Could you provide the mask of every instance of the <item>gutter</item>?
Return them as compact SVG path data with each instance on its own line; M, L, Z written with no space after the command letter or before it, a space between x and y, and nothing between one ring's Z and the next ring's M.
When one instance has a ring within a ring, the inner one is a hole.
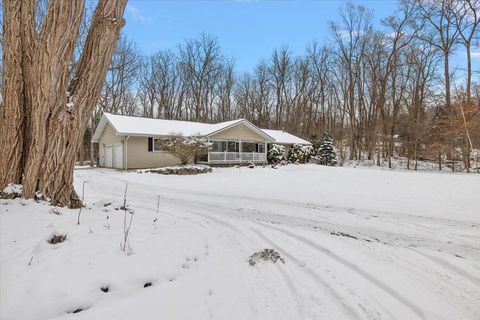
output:
M130 136L128 134L125 140L125 152L124 150L125 154L125 171L128 171L128 140Z

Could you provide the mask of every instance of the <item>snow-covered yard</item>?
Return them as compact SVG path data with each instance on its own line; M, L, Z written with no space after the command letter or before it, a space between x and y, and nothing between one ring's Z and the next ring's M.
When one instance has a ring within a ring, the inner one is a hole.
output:
M76 224L78 210L59 209L61 215L54 214L48 204L19 199L0 200L1 248L1 319L319 319L480 319L480 179L478 175L429 173L304 165L278 168L234 168L214 169L213 173L191 176L166 176L157 174L83 168L75 171L76 188L80 192L84 180L86 207L82 213L80 226ZM123 235L124 211L120 210L126 182L128 183L127 204L134 212L130 238L130 253L119 250ZM247 262L249 255L266 248L276 249L286 262L260 262L251 267ZM65 242L52 245L46 241L55 233L68 234ZM161 207L157 214L157 197Z

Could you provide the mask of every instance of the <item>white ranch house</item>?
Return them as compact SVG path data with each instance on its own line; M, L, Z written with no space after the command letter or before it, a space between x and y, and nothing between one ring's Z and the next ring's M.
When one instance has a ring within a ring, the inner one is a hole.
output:
M198 162L214 165L237 164L253 162L258 163L265 163L267 159L268 144L274 143L284 145L287 152L290 147L294 144L310 145L310 142L283 131L275 130L261 129L245 119L241 119L213 124L185 121L156 119L116 115L104 113L92 138L92 143L98 143L99 149L99 164L103 167L122 169L129 169L150 168L175 165L180 164L179 159L166 151L162 150L157 140L173 135L171 134L185 136L198 135L208 139L213 146L202 155Z

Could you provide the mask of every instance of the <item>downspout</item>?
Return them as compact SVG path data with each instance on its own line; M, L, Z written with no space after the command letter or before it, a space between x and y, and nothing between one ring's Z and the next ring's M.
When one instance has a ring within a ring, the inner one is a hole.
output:
M125 140L125 158L124 156L125 160L125 171L128 171L128 140L130 136L127 136Z

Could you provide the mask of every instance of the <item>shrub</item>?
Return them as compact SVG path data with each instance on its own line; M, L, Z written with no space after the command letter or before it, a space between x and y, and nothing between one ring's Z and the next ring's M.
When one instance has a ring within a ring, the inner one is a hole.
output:
M290 162L294 163L298 162L301 163L307 163L313 154L313 150L312 146L307 146L296 144L295 143L289 151L287 160Z
M212 144L206 139L197 134L190 136L183 136L180 134L171 134L170 137L160 140L161 148L177 157L183 165L188 164L188 161L195 156L198 152L206 150L210 148Z
M285 150L284 146L276 144L273 144L269 146L269 151L268 149L267 157L268 163L272 164L276 164L284 160L284 154Z

